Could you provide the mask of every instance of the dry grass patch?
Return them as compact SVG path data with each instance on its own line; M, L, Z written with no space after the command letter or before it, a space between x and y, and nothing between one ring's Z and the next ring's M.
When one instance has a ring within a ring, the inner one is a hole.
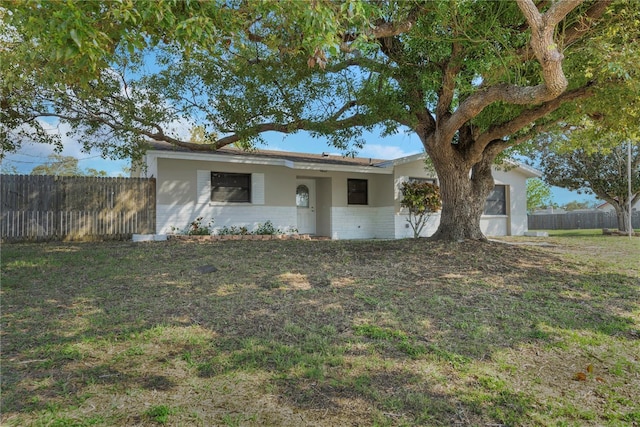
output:
M593 241L594 237L551 238L544 247L529 247L522 238L504 239L510 243L435 244L425 241L237 241L205 243L173 242L3 245L2 257L2 423L8 425L104 426L117 425L464 425L630 425L640 422L640 410L633 397L640 394L640 327L638 246L622 239ZM616 257L599 257L603 250L618 253ZM582 246L598 246L599 250L584 251Z

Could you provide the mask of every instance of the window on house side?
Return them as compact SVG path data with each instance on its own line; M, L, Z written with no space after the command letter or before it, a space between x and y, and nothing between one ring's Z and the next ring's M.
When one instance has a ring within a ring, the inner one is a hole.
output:
M216 172L211 172L211 202L226 202L251 203L251 174Z
M493 189L487 198L485 202L484 213L486 215L507 215L506 204L506 185L495 185Z
M348 179L348 205L368 205L368 181L361 179Z

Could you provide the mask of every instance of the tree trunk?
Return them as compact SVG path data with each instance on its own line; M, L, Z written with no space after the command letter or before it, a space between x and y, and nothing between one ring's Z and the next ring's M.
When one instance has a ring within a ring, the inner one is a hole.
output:
M456 161L455 156L440 156L436 155L431 157L438 176L442 201L442 208L439 229L431 236L432 240L458 241L471 240L487 241L480 227L480 220L484 210L485 201L494 185L491 169L491 160L485 159L471 167L464 162Z
M618 226L618 230L621 232L627 232L628 230L629 219L628 204L622 204L618 203L618 204L613 205L616 210Z

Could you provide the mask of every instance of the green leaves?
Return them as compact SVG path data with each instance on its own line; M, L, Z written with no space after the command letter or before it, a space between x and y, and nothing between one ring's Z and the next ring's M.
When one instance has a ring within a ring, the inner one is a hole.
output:
M527 179L527 211L530 212L538 208L544 208L550 205L552 202L551 188L542 180L538 178Z
M407 221L414 231L414 238L419 237L431 214L437 212L441 207L441 201L439 188L436 184L419 180L410 180L402 183L401 190L403 197L400 205L408 210L408 216Z
M138 155L145 139L156 137L186 140L189 132L171 132L176 123L205 128L210 143L244 142L248 148L257 143L260 133L270 130L293 132L304 129L347 150L362 146L362 130L381 129L383 135L395 133L399 126L427 130L420 135L426 139L434 130L435 120L446 120L470 97L504 84L534 87L540 83L540 64L528 53L531 34L517 5L510 2L393 1L380 3L365 0L264 2L209 1L205 2L142 1L70 2L37 0L30 2L8 2L1 11L0 37L11 49L0 49L2 117L15 140L23 123L36 123L35 118L54 117L72 124L77 136L109 154ZM605 121L622 116L627 132L637 132L631 125L639 118L637 56L640 27L637 4L619 0L587 37L564 46L568 73L573 86L596 80L598 101L585 102L557 113L556 118L605 111ZM467 123L478 134L514 120L533 107L494 102L469 116ZM577 9L558 32L558 43L572 25L583 21L588 5ZM436 117L435 106L444 98L443 104ZM9 149L16 143L2 142Z
M579 148L567 150L560 139L555 144L547 144L539 156L540 166L544 172L544 179L549 184L593 194L610 203L620 212L626 211L629 201L628 184L631 179L631 200L634 205L640 197L640 143L630 141L617 141L616 145L600 144L596 141L586 141L592 149ZM632 145L632 153L630 160L627 155L628 144ZM631 161L631 177L627 173L627 164ZM625 229L622 222L619 229ZM583 138L585 133L578 132Z
M400 204L414 214L422 214L426 212L435 212L440 209L441 205L439 190L437 185L429 182L413 181L402 182L401 191L403 198Z
M79 36L78 35L76 30L75 29L71 29L69 34L78 47L79 48L83 47Z
M108 174L105 171L89 168L85 170L80 169L78 159L72 156L63 156L55 153L48 156L48 161L41 165L36 166L31 172L31 175L43 175L66 176L105 176Z

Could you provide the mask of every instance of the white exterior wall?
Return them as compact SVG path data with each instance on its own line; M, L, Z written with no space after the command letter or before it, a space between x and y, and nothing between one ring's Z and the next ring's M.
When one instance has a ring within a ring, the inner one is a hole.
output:
M483 233L488 236L496 236L507 235L507 230L508 216L483 216L481 219L480 226ZM413 238L413 230L410 226L407 221L408 216L398 212L395 216L395 238ZM440 221L440 213L434 213L429 219L427 224L423 229L419 237L429 237L436 231Z
M407 221L408 216L402 211L394 215L395 229L395 238L413 238L413 230ZM429 237L436 231L440 221L440 212L431 215L429 218L427 223L420 234L421 237Z
M395 238L394 206L388 206L386 207L381 207L377 208L377 221L376 230L374 234L375 238L386 239L391 239Z
M510 235L508 231L508 224L509 220L508 216L491 216L483 215L480 221L480 226L481 230L485 236L503 236Z
M295 227L297 220L296 206L265 206L265 177L263 173L252 173L251 177L252 181L251 203L215 203L210 201L211 188L210 183L211 172L207 170L197 170L196 177L196 201L180 204L157 204L156 227L158 233L163 234L175 231L182 231L193 221L199 217L203 218L201 222L205 226L214 218L213 230L218 230L225 226L245 227L250 231L269 220L275 227L285 231Z
M278 228L286 230L297 225L297 209L295 205L295 179L301 176L318 181L318 215L317 229L320 234L329 235L332 239L405 238L413 237L413 232L406 221L406 212L400 208L400 183L410 177L430 177L419 156L410 156L408 161L382 168L357 168L351 171L335 170L295 169L285 165L243 164L228 164L219 160L210 164L216 167L224 163L228 170L252 174L252 203L211 203L210 198L210 170L209 163L199 159L191 163L186 159L177 159L177 165L169 158L159 163L153 155L147 159L148 173L158 178L158 196L162 193L165 199L158 197L157 214L157 233L171 232L173 227L182 230L197 217L203 217L202 222L204 226L211 218L215 219L214 230L226 226L246 227L250 232L259 224L269 220ZM527 229L526 200L526 179L532 174L519 168L506 171L493 169L496 184L507 185L507 216L482 216L481 229L486 236L503 235L522 235ZM347 178L369 179L369 206L347 205ZM433 215L421 235L425 237L430 236L437 228L440 218L439 213Z
M360 206L352 207L335 207L331 208L331 238L335 240L340 239L351 239L386 238L390 239L394 238L393 207L372 207Z
M526 182L528 175L516 169L502 170L494 167L493 172L495 184L506 185L506 203L507 215L485 215L481 218L480 225L482 232L488 236L523 235L527 230L526 195ZM412 156L416 159L397 166L394 173L394 182L396 207L395 218L395 238L413 237L413 229L407 228L406 213L400 206L400 201L402 197L400 189L402 182L406 181L411 177L429 178L431 174L424 170L424 161L418 156ZM431 217L421 234L422 237L427 237L433 234L439 225L440 217L438 213Z
M528 231L528 221L526 213L525 215L512 215L510 225L510 231L508 235L517 236L524 235L525 232Z
M507 230L508 216L483 216L480 223L481 229L484 234L488 236L496 236L507 235ZM408 216L398 212L395 216L395 238L413 238L413 230L407 221ZM440 221L440 213L434 213L429 219L427 224L423 229L419 237L429 237L436 231Z
M495 184L507 185L507 216L483 216L481 223L481 228L484 234L488 236L511 235L522 235L528 230L526 188L526 182L528 177L517 170L503 170L494 168L493 173Z
M172 232L174 227L181 231L197 217L203 217L202 224L206 226L209 220L214 219L213 229L217 230L224 226L246 227L250 232L259 224L263 224L269 219L275 227L287 231L297 223L297 212L295 207L283 207L263 206L247 204L239 205L212 205L208 203L202 204L191 203L184 205L158 205L156 214L157 232L163 234Z

